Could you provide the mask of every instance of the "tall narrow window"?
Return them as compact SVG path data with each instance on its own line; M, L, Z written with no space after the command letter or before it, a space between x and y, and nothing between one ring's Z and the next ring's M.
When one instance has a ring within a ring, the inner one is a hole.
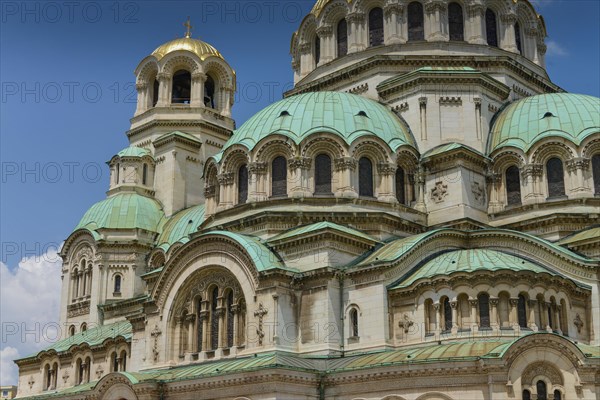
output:
M537 395L537 400L547 400L547 387L546 382L542 380L538 380L537 385L536 383Z
M242 204L246 203L248 195L248 171L246 165L242 165L238 171L238 204Z
M44 390L49 390L50 388L52 376L50 375L52 374L51 372L50 365L46 364L44 368Z
M531 400L531 394L529 390L523 390L522 396L523 400Z
M341 19L337 26L337 56L340 57L346 55L348 50L348 42L347 23L345 19Z
M202 344L203 338L203 319L201 318L202 314L202 298L200 297L197 301L197 307L196 305L197 315L196 313L197 334L196 338L197 342L197 351L200 352L203 350Z
M285 157L279 156L273 160L272 165L272 197L283 197L287 196L287 163Z
M521 31L520 27L519 22L516 22L514 26L514 30L516 45L518 50L522 55L523 53L522 48Z
M218 300L218 288L216 287L212 290L211 305L211 349L215 351L218 347L219 331L218 333L219 324L217 312Z
M155 107L158 102L159 94L159 84L158 80L155 79L153 85L153 92L152 103L152 107Z
M479 312L479 324L480 328L490 328L490 317L489 300L489 296L487 293L483 293L478 296Z
M372 9L369 13L369 41L371 47L382 45L384 42L384 23L383 10L378 7Z
M507 202L508 205L517 205L521 204L521 194L520 173L518 167L512 166L506 170L505 177L506 184Z
M461 5L455 2L449 4L448 9L449 35L450 41L464 41L464 26L463 11Z
M173 75L172 90L172 103L181 104L190 104L191 88L191 75L189 71L183 70L179 70Z
M562 400L562 395L560 391L559 390L555 390L554 393L553 399L556 400Z
M124 349L120 354L121 362L121 371L126 371L127 369L127 353Z
M69 335L70 337L75 335L75 326L73 325L72 324L69 328Z
M592 168L593 178L594 188L594 192L596 195L600 195L600 154L597 154L592 157Z
M517 312L518 310L518 322L520 327L523 328L527 328L527 316L526 299L524 295L520 294L518 297Z
M561 304L560 313L560 322L562 334L565 336L569 335L568 329L568 325L567 306L565 299L561 299L560 304Z
M373 197L374 193L373 186L373 169L372 162L367 157L362 157L359 161L359 195L367 197Z
M424 40L424 18L423 7L421 3L416 1L412 2L408 5L408 41L420 41Z
M444 331L447 332L451 330L453 325L452 310L449 299L445 298L443 301L444 324Z
M59 371L58 363L54 363L52 368L53 370L52 374L52 378L51 389L56 389L57 387L57 379Z
M332 173L331 158L326 154L318 154L315 159L315 195L332 195Z
M486 32L487 42L489 46L498 47L497 26L496 15L491 9L487 9L485 14L486 28Z
M116 167L116 171L115 178L116 176L115 184L119 184L120 182L120 163L117 163Z
M320 37L317 35L315 35L315 40L314 44L315 48L314 47L315 61L315 67L317 67L320 61L321 53L321 48Z
M233 291L229 291L227 298L227 347L233 347L234 329L234 322L233 301Z
M565 195L564 174L562 161L558 158L554 157L547 161L546 168L547 178L549 198L560 197Z
M77 383L78 385L83 383L84 377L85 368L85 364L82 359L78 359L76 363L77 371Z
M144 163L143 166L142 179L142 183L143 185L147 185L147 180L148 168L147 164Z
M80 328L81 332L83 332L87 331L87 325L84 321L84 323L82 323Z
M352 308L350 311L350 329L351 337L359 337L359 336L358 313L356 308Z
M204 86L204 103L205 107L215 109L217 105L215 97L216 87L214 79L209 75L207 75L207 79Z
M120 293L121 291L121 276L119 275L115 275L114 282L114 293Z
M118 357L116 352L113 352L111 356L111 372L117 372L119 369L119 362Z
M399 167L396 171L395 179L396 187L396 197L399 203L404 205L405 203L406 205L405 184L405 174L403 169Z

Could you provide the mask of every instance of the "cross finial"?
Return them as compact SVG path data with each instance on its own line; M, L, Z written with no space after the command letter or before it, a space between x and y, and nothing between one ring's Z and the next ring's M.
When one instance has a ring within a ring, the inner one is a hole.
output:
M190 38L191 36L191 31L193 27L190 22L190 18L188 15L188 18L186 22L183 25L187 28L185 36L186 38Z

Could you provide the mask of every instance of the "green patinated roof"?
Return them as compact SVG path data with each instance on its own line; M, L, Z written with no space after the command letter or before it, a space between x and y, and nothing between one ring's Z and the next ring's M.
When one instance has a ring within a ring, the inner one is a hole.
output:
M271 134L280 134L288 137L298 144L310 135L316 133L328 132L340 136L348 144L352 143L356 138L366 135L374 135L385 141L394 152L398 147L407 144L416 148L414 139L405 124L392 112L384 106L376 102L357 95L337 92L312 92L289 97L271 105L256 114L239 128L225 145L224 150L236 144L240 144L251 150L261 140ZM366 113L367 117L357 115L362 111ZM219 160L222 153L214 157ZM281 114L284 112L290 113L286 116Z
M353 236L362 238L372 242L378 242L377 240L362 232L351 228L326 221L316 223L307 225L292 229L271 238L267 241L273 242L297 236L301 236L307 234L329 229L334 230Z
M164 213L159 202L151 198L135 193L119 193L108 198L93 205L84 215L75 229L75 230L84 228L93 231L104 228L107 229L141 229L154 232L159 232L159 226L164 217Z
M157 241L157 244L166 251L172 245L177 242L188 242L190 234L197 231L200 225L204 222L205 207L203 203L202 205L195 206L179 212L171 217L169 219L165 224Z
M482 270L491 271L508 270L517 272L522 271L527 271L537 273L545 273L553 275L560 275L520 257L494 250L484 249L470 249L468 250L459 250L447 252L439 255L420 266L414 272L410 273L392 288L402 288L407 287L422 279L428 279L442 276L448 277L456 273L471 273Z
M117 156L122 157L136 157L151 156L151 152L147 149L134 146L130 146L120 151L117 155Z
M200 144L202 143L199 139L192 135L184 132L178 131L174 131L165 134L156 139L156 142L166 139L170 137L179 137Z
M600 241L600 226L598 227L591 227L574 233L568 236L557 242L557 244L561 245L574 244L578 242L581 242L593 239Z
M563 93L556 93L533 96L515 102L509 105L497 115L492 127L488 142L488 152L490 153L499 148L511 146L527 151L538 141L547 137L558 136L569 140L578 146L587 136L600 131L600 99L592 96Z
M124 321L116 323L90 328L84 332L80 332L70 337L61 340L44 349L25 358L35 357L42 352L53 350L59 353L66 351L73 346L85 343L92 347L102 344L106 339L115 338L120 336L127 340L131 339L132 335L132 329L131 324L127 321Z
M481 152L476 150L469 146L459 143L453 142L451 143L443 144L435 147L426 152L422 155L422 159L440 154L454 150L462 148L481 155L484 156Z

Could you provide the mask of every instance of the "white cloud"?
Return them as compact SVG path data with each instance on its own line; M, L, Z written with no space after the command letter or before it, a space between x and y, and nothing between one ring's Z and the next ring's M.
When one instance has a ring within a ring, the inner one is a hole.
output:
M560 57L568 55L568 51L556 42L552 40L548 40L546 41L547 49L547 56L558 56Z
M47 346L56 341L57 336L56 332L59 327L59 316L62 262L57 253L57 249L50 249L45 253L38 256L33 256L22 259L16 268L12 270L5 264L0 261L0 314L2 325L0 385L16 384L18 373L17 366L11 361L16 358L26 356Z

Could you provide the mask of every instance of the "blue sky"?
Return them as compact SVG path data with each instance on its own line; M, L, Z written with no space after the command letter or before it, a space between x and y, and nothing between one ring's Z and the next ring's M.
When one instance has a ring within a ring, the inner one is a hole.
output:
M1 1L0 50L0 79L2 84L0 118L1 195L0 218L2 320L52 321L58 308L60 283L60 264L53 247L66 238L84 213L92 204L104 198L108 185L107 160L127 144L125 133L135 108L134 69L140 61L162 43L183 35L185 18L190 15L194 26L193 36L205 40L219 49L238 74L238 89L233 114L238 126L263 107L277 100L292 83L289 49L291 35L312 6L313 1L186 1L107 1L43 2ZM600 1L539 0L534 4L544 16L549 30L547 68L553 81L568 91L600 96ZM0 343L2 352L1 383L14 383L16 371L10 360L42 346L41 341L28 338L27 345L17 339Z

